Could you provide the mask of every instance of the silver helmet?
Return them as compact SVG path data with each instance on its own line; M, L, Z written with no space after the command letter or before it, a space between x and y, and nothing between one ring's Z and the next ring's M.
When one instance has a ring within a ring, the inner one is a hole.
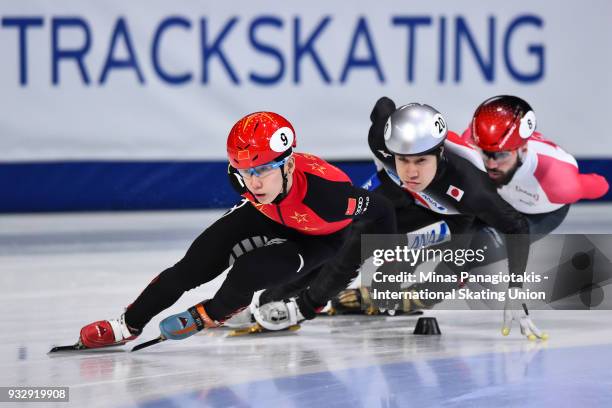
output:
M442 145L447 135L447 124L441 113L429 105L416 103L412 103L399 107L388 119L384 131L384 138L387 149L392 153L400 155L420 155L428 153Z

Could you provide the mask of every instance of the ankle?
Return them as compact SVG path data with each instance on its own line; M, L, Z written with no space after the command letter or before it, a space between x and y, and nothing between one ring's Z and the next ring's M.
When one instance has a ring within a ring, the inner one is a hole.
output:
M113 331L114 336L117 342L118 341L135 338L143 331L132 327L127 324L125 320L125 314L122 314L119 319L113 319L108 321Z
M195 309L203 322L205 328L214 328L219 327L222 323L211 318L208 314L204 307L204 303L200 303L195 306Z

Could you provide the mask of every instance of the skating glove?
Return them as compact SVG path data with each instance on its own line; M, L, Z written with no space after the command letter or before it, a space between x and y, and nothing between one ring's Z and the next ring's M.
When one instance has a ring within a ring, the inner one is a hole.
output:
M523 289L514 287L516 288L509 288L506 293L506 299L504 309L503 323L502 330L502 335L506 336L510 333L513 321L517 321L519 325L522 334L532 341L538 338L544 340L548 339L548 334L538 329L531 319L526 305L523 300L517 299L510 299L510 293L519 294L511 291L517 291L521 292Z

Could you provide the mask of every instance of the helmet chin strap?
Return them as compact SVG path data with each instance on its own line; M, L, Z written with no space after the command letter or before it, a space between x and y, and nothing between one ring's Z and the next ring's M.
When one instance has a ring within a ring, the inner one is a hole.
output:
M525 153L522 148L519 148L518 151L518 167L520 167L522 165Z
M282 164L284 165L280 168L282 176L282 190L273 201L273 203L277 204L281 201L286 197L288 193L287 189L288 181L287 173L285 172L285 168L286 164Z
M436 159L436 173L434 177L434 181L438 178L445 172L447 160L445 154L445 149L441 146L440 146L437 151L435 155Z
M439 165L441 161L446 160L446 158L444 154L444 150L443 146L440 146L436 155L437 165Z

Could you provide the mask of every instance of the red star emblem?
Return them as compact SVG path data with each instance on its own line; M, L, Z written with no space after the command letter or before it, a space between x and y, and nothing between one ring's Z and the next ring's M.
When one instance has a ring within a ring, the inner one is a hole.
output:
M303 222L308 222L308 215L307 213L301 214L296 211L294 211L294 215L289 217L293 219L299 224L300 224Z
M265 214L265 209L267 209L266 204L258 203L253 202L253 206L254 205L256 209Z
M325 171L326 167L321 165L317 163L309 163L308 165L312 168L313 172L316 171L320 172L321 174L325 174Z

